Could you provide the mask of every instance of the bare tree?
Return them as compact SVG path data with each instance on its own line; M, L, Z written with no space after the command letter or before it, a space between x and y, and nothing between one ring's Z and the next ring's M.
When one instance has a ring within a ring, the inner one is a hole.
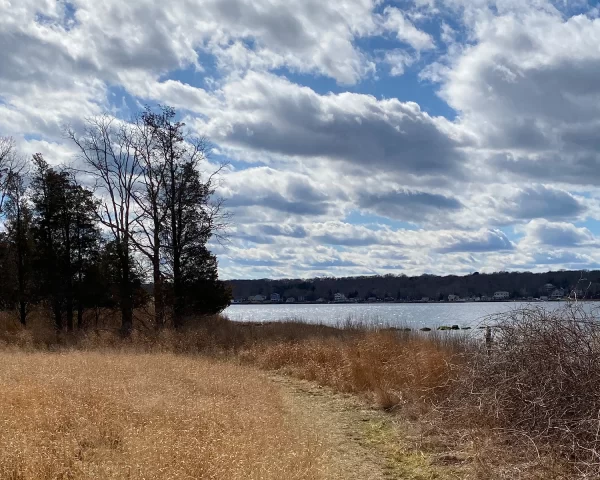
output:
M152 266L155 325L159 329L165 326L165 293L163 283L163 273L161 269L163 227L167 216L167 211L164 205L164 195L166 163L162 151L159 136L159 125L164 123L167 112L155 113L148 107L143 113L134 119L134 127L136 134L136 150L141 169L141 185L133 197L140 211L140 215L136 220L135 230L132 239L137 249L148 259Z
M139 224L140 215L136 207L136 190L142 172L137 151L135 133L130 125L122 123L107 115L87 119L83 135L78 135L72 128L67 128L66 136L78 146L81 153L81 159L85 167L82 171L95 179L97 190L100 194L100 208L98 214L100 222L108 229L116 247L119 260L121 325L123 334L130 334L133 324L133 298L132 277L133 259L131 250L133 241L132 236L134 226Z
M16 149L14 140L10 137L0 137L0 212L3 212L3 206L7 195L7 191L9 187L10 172L15 171L15 165L17 161Z
M201 164L207 159L210 145L204 138L194 139L184 133L185 124L176 120L175 109L164 106L156 113L148 108L135 120L138 135L137 150L142 172L142 187L134 196L142 214L138 219L134 241L139 250L149 259L153 267L156 325L164 325L166 302L166 280L171 291L171 302L174 327L181 326L185 302L186 278L199 279L203 275L217 281L216 260L206 248L207 241L214 235L220 236L224 229L227 216L222 209L222 201L214 199L215 187L221 168L204 178L200 171Z

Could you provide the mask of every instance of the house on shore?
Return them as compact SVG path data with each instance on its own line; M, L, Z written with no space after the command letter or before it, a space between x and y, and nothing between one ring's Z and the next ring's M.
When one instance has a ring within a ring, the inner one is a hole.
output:
M334 296L334 302L338 303L345 302L347 299L345 295L341 293L335 293Z
M564 289L560 288L559 289L555 289L550 296L550 299L553 300L558 300L562 299L565 295L565 293Z
M451 302L455 302L459 301L460 297L457 295L452 294L448 295L448 301Z
M270 296L270 301L273 303L278 303L281 301L281 297L280 294L276 293L272 293Z
M500 300L506 300L510 298L510 293L506 291L498 291L494 293L493 298L493 299L497 301Z

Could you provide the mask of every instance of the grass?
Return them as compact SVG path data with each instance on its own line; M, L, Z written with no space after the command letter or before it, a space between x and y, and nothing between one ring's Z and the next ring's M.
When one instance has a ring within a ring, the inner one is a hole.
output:
M151 354L82 352L46 353L5 352L0 352L0 479L29 480L112 478L147 479L234 479L311 479L328 478L324 464L324 452L316 436L305 426L286 416L278 390L252 369L201 358L193 359L166 353Z
M302 379L310 380L331 387L340 392L360 394L368 397L382 408L392 410L405 404L425 406L444 394L454 375L456 363L461 361L459 353L448 346L424 336L386 329L382 331L370 330L349 332L328 338L317 337L285 342L256 342L238 353L241 359L266 369L275 369Z
M585 323L595 336L582 335L581 323L572 318L564 323L558 313L550 319L533 312L525 320L508 322L490 349L474 340L473 332L410 332L402 329L346 324L343 328L289 321L260 324L235 323L219 317L201 320L193 330L157 332L148 327L135 331L129 339L122 339L108 314L97 327L73 334L56 334L42 315L35 315L26 331L7 316L0 317L0 351L3 359L17 359L13 370L22 368L1 391L14 390L10 382L22 377L36 386L22 396L22 401L35 395L59 400L48 403L48 418L64 418L67 424L93 431L91 449L110 453L108 463L118 469L148 456L129 478L161 478L161 471L182 472L164 478L328 478L323 450L302 425L291 426L277 397L277 391L256 373L255 367L329 386L334 391L356 395L392 414L391 418L414 433L399 436L377 427L363 433L363 439L387 458L390 471L402 478L443 478L481 479L571 479L571 478L600 478L595 460L598 435L592 438L590 425L596 428L587 406L596 405L599 375L597 323ZM52 452L53 467L44 466L38 476L6 476L7 478L90 478L85 469L96 468L96 454L82 457L74 439L68 445L27 442L27 435L0 433L9 450L27 453L11 458L0 452L0 468L26 469ZM161 417L182 410L179 417L201 426L192 427L189 439L165 454L155 446L164 438L180 441L175 432L185 430L186 420L167 430L157 427L166 420ZM86 394L78 397L81 389L105 394L97 385L114 382L112 400L97 400L94 405L113 405L103 415L85 420ZM551 411L554 421L567 419L571 443L565 447L538 420ZM558 407L573 405L568 393L579 389L588 396L576 412L573 408L555 416ZM129 429L158 428L142 448ZM148 413L136 424L139 407L154 402L156 421ZM226 424L224 412L237 411L234 423ZM64 469L81 477L61 477L55 473ZM272 429L263 439L251 432ZM66 428L59 423L46 430L50 433ZM192 440L201 430L206 432L203 441ZM28 409L37 412L33 402L21 412L26 417ZM12 425L16 432L28 422L17 422ZM54 473L47 477L40 476L45 467ZM236 434L236 424L249 434ZM545 320L542 336L537 321ZM593 454L587 455L586 445L593 445ZM102 478L110 478L110 470L102 471ZM529 416L529 409L535 407L535 417ZM451 474L460 463L460 474ZM199 445L205 446L196 460ZM574 385L573 378L586 379ZM553 411L543 405L558 405ZM256 424L250 417L264 419ZM122 420L112 422L111 414ZM261 450L274 454L261 456ZM4 382L8 373L0 373Z

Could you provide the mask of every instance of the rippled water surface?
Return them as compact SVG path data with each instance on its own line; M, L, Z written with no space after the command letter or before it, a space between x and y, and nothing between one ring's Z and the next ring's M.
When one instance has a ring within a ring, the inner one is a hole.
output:
M417 328L457 324L463 327L469 326L474 327L490 322L489 317L496 314L525 307L556 309L566 306L565 302L547 302L533 303L507 302L489 303L438 303L416 304L288 304L242 305L232 305L225 310L224 314L232 320L260 322L270 321L299 320L312 323L339 324L347 321L393 325ZM600 302L580 303L586 311L600 309Z

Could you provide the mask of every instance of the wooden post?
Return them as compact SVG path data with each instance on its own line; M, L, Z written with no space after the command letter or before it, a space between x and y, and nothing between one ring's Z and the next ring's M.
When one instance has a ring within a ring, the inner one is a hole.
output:
M492 342L492 331L490 326L486 326L485 340L487 352L488 355L490 355Z

